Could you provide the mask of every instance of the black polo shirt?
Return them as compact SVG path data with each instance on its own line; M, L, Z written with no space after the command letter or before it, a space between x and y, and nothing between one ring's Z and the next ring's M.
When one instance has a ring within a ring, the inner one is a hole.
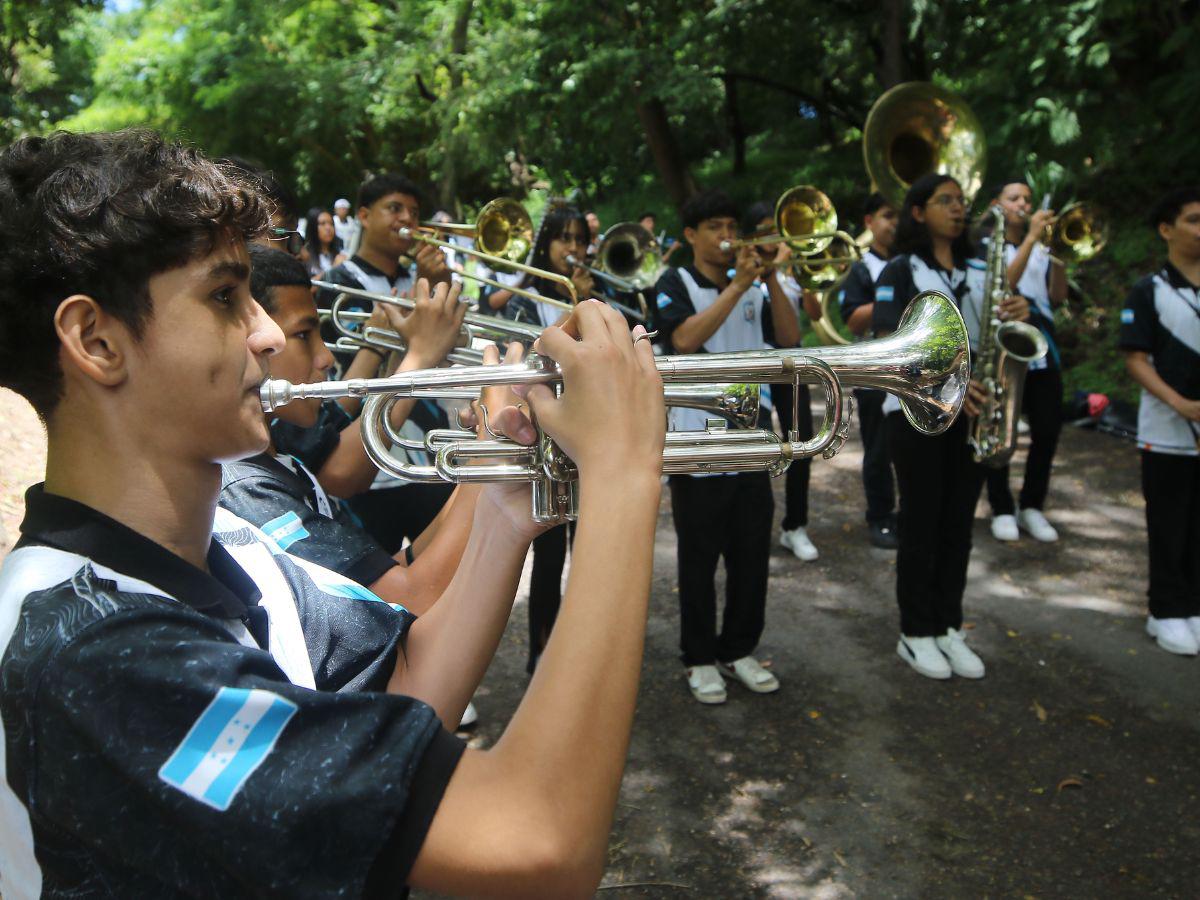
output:
M1129 292L1122 309L1119 342L1119 349L1149 353L1155 369L1167 384L1187 399L1200 399L1200 286L1193 285L1168 261L1157 274L1140 279ZM1197 428L1148 391L1143 390L1139 410L1138 442L1143 449L1179 455L1196 455Z
M0 710L5 752L0 812L5 830L0 855L6 894L103 897L396 895L400 891L463 749L425 703L383 692L413 617L337 574L283 553L255 527L218 508L206 573L119 523L79 503L46 493L39 485L28 492L23 537L0 569Z
M337 572L368 588L399 563L347 515L343 506L328 497L299 461L289 460L296 469L290 469L267 452L251 458L222 466L222 487L219 502L222 507L261 529L287 552Z

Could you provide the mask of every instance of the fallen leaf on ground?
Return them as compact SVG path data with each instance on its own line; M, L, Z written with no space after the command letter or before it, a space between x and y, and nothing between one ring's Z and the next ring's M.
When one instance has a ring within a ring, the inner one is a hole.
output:
M1077 788L1083 788L1083 783L1077 776L1070 776L1060 781L1057 786L1056 792L1061 792L1065 789L1070 787Z
M1035 699L1032 704L1032 708L1040 722L1045 723L1048 715L1046 709Z
M1106 728L1112 728L1112 723L1097 714L1090 714L1086 717L1088 721Z

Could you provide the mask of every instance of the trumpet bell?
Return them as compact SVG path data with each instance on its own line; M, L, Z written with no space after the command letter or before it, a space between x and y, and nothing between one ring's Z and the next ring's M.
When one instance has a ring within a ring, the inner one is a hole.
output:
M1067 206L1059 215L1055 223L1047 228L1043 240L1053 255L1065 263L1080 263L1091 259L1100 253L1106 244L1108 237L1108 223L1102 213L1085 203L1074 203Z
M908 82L889 89L872 106L864 128L863 147L866 169L877 190L898 210L911 184L924 175L935 172L951 176L960 184L968 205L983 185L986 168L986 137L974 113L962 98L950 90L925 82Z
M826 249L833 240L838 224L837 212L828 196L812 185L800 185L789 189L782 194L776 204L775 217L779 234L799 253L806 256L821 252ZM820 235L810 240L803 239L808 235Z

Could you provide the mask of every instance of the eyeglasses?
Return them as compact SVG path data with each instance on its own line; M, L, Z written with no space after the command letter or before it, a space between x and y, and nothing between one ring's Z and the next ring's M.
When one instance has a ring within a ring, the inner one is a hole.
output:
M947 208L955 206L965 207L965 202L962 197L951 195L940 195L930 199L926 205L935 205Z
M299 231L278 227L268 228L267 236L268 240L293 256L299 255L304 245L304 238Z

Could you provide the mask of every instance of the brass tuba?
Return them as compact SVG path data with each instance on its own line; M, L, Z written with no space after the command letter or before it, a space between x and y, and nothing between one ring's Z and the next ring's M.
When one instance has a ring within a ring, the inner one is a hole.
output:
M911 184L924 175L934 172L950 175L959 182L968 205L982 186L986 169L986 140L980 124L966 102L952 91L927 82L909 82L895 86L884 93L871 108L863 131L863 147L865 166L875 188L898 210Z

